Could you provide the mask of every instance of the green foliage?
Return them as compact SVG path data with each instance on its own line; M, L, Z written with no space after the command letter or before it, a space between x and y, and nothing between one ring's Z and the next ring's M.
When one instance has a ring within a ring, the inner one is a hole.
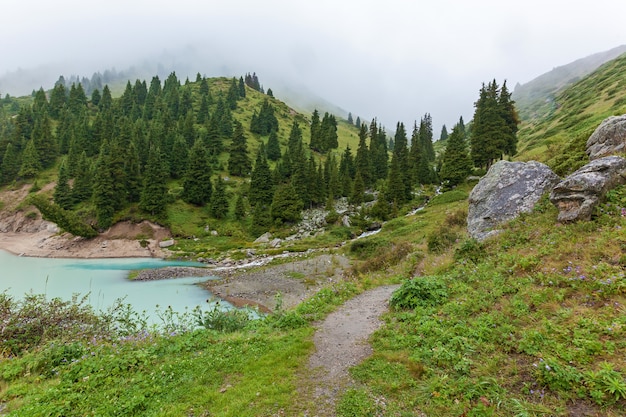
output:
M230 333L243 330L253 319L251 311L236 309L237 308L225 309L218 300L214 303L213 308L207 311L200 311L196 312L197 321L199 325L207 329L213 330L224 333Z
M68 211L53 203L49 202L45 196L39 194L30 196L29 201L38 208L44 218L45 219L57 224L62 229L74 235L89 238L97 236L98 232L79 218L77 214L71 211Z
M295 223L301 219L301 211L303 207L303 203L298 197L296 189L290 183L279 186L274 196L271 206L271 216L275 223Z
M349 388L341 398L336 408L336 415L342 417L351 417L368 416L381 415L383 409L382 405L377 404L373 399L369 397L368 393L360 389Z
M102 321L86 303L85 297L79 299L76 295L69 301L64 301L58 298L48 300L42 295L27 294L20 300L15 300L3 291L0 295L0 319L3 323L2 340L2 353L10 355L18 355L25 351L47 343L53 340L64 340L71 341L96 335L107 329Z
M436 276L432 277L418 277L404 281L401 287L394 292L390 301L390 305L397 309L414 309L418 307L430 307L439 305L447 300L449 296L445 280L441 277Z
M427 244L428 250L432 253L438 254L442 253L456 243L459 237L459 236L451 227L443 226L438 229L428 234L427 239Z

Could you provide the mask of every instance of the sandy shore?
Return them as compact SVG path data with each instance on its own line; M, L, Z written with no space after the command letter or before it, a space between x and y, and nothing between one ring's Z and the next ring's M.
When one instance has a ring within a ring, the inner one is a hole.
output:
M112 236L105 234L92 239L87 239L73 236L69 234L58 234L47 229L35 232L10 232L0 233L0 249L21 256L60 258L110 258L133 257L164 257L164 253L159 246L159 242L154 239L147 239L148 245L142 247L139 240Z

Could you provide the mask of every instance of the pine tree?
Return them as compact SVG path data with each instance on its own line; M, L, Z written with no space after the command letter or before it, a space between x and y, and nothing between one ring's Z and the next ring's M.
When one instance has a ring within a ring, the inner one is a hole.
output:
M39 157L33 140L29 140L26 146L22 156L22 161L21 166L18 173L18 176L24 178L32 178L36 176L41 169L40 159Z
M228 216L229 206L229 202L226 193L226 189L225 184L222 178L219 175L215 180L214 188L214 192L211 198L210 212L213 217L217 219L223 219Z
M109 141L104 141L101 147L101 150L95 165L93 188L93 201L96 213L96 220L100 229L105 229L111 226L115 212L115 201L117 197L115 194L115 188L109 165L110 153Z
M189 147L186 139L181 135L177 135L173 145L172 151L170 155L169 162L170 174L172 178L182 178L185 173L187 169L189 157Z
M238 90L239 98L244 98L246 97L246 93L244 80L243 77L240 77L238 85Z
M448 134L447 129L445 124L444 124L441 131L439 141L443 142L447 140L448 136Z
M326 112L321 122L320 127L321 132L320 135L320 152L324 153L331 149L336 149L338 146L337 123L335 116Z
M412 183L412 177L409 162L409 158L408 141L405 128L403 123L398 122L394 139L394 149L392 157L392 166L395 158L398 167L400 178L404 187L404 198L397 200L397 204L403 204L411 199ZM388 189L390 190L393 188L388 183Z
M74 203L79 203L84 202L90 199L93 193L93 186L95 182L93 173L92 172L91 164L84 150L79 156L74 171L74 181L72 189L72 198Z
M55 119L59 118L63 110L66 106L67 100L67 92L64 84L60 83L57 83L50 93L49 110L50 108L50 116Z
M465 138L461 130L461 125L456 124L447 140L446 147L442 160L442 165L440 173L440 179L447 187L451 188L464 182L472 169L472 165L467 148Z
M376 119L373 119L370 125L370 155L372 167L372 180L373 182L386 179L388 174L388 153L386 133L383 128L377 125Z
M246 216L246 212L245 197L243 193L239 192L236 199L235 204L234 213L236 221L237 220L241 220L245 218Z
M161 158L161 152L159 148L152 146L149 151L148 161L146 167L143 178L144 180L139 206L144 211L154 216L161 217L165 214L166 210L167 194L167 185L166 183L167 177L165 168Z
M279 144L278 135L276 130L271 130L268 141L266 153L269 160L273 161L277 161L281 156L280 146Z
M298 196L296 190L292 184L289 182L279 186L274 196L271 207L271 216L274 222L278 224L286 223L291 224L298 222L301 218L301 213L303 206L303 202Z
M352 115L349 111L347 120L348 124L353 125L354 123Z
M483 85L480 91L479 98L475 105L475 110L472 127L471 144L471 157L475 166L483 167L488 169L495 160L501 158L505 152L514 150L513 140L511 137L511 126L507 122L504 117L505 112L501 108L499 96L500 92L499 87L494 79L488 86ZM510 102L505 99L504 102Z
M5 150L0 168L0 184L7 184L14 180L17 176L20 170L21 160L18 152L16 147L12 143L8 143Z
M514 155L517 151L517 140L518 124L520 123L518 115L514 105L515 103L511 98L511 94L508 90L505 79L501 88L498 103L502 117L508 129L504 132L505 142L503 152L508 155Z
M257 154L255 165L251 175L249 198L250 204L255 207L259 204L269 205L271 204L274 192L274 186L272 176L265 154L265 150L262 143Z
M50 168L54 163L58 154L58 148L56 140L52 133L51 121L47 113L43 113L36 121L32 133L32 138L40 160L40 164L42 168Z
M366 126L362 125L359 131L359 142L356 154L355 160L356 172L361 175L362 186L365 188L369 188L373 184L372 167L372 158L366 142L368 131Z
M142 185L141 168L141 163L138 151L134 141L131 141L128 148L124 165L124 170L125 186L127 198L127 202L132 203L140 201Z
M230 154L228 162L228 170L231 175L243 177L249 175L251 168L251 163L248 155L247 142L246 138L244 134L242 126L238 121L235 126L235 130L233 134L232 142L230 150Z
M350 198L350 203L356 206L362 204L364 200L365 186L359 167L357 171L353 186L352 192Z
M65 210L67 210L71 208L73 204L72 192L71 188L69 184L69 176L68 169L64 160L60 165L59 170L58 177L53 196L55 203Z
M312 115L310 129L310 142L309 147L313 150L318 152L322 152L321 133L321 126L320 122L319 113L317 109L315 109Z
M210 201L212 195L211 170L207 153L201 141L197 140L189 152L188 166L183 179L183 188L182 199L187 202L198 206L202 206L206 204Z
M238 83L235 77L233 77L228 91L227 93L225 102L230 109L233 110L237 108L237 102L240 97L239 92L239 88Z

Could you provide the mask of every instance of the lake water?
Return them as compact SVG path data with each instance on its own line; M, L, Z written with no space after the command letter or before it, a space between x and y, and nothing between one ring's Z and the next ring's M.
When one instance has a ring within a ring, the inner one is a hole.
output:
M192 311L197 305L207 310L214 304L206 302L213 294L195 284L214 278L209 275L205 278L199 277L137 282L128 280L127 276L132 270L170 266L199 266L194 263L169 261L147 258L83 259L34 258L16 256L0 250L0 291L5 291L16 299L23 297L26 293L45 294L48 299L57 297L67 301L75 294L88 295L87 301L97 310L105 310L115 303L117 299L124 298L124 302L132 305L135 311L146 312L153 320L158 306L161 311L170 305L175 312Z

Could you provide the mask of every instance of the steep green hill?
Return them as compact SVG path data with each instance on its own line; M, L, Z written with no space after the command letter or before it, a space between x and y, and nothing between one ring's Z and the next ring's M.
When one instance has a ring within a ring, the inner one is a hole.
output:
M626 113L626 54L601 66L594 72L558 93L554 100L554 110L542 117L535 119L523 120L518 134L519 142L517 160L536 160L548 163L560 175L573 171L586 163L586 156L584 152L586 140L599 124L608 116Z
M562 66L557 67L525 84L516 86L513 93L513 98L516 102L519 113L522 120L529 120L541 118L552 112L557 106L555 99L558 94L569 86L590 74L603 64L616 58L626 51L626 44L607 51L597 53Z

